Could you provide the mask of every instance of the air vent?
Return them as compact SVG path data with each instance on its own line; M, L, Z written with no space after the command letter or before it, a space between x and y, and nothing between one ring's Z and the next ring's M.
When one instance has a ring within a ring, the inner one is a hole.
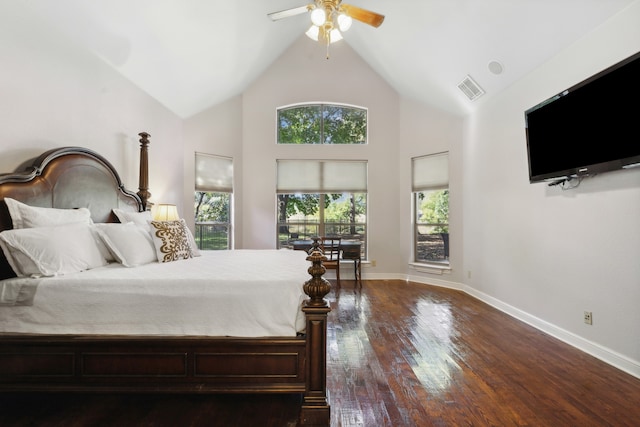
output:
M469 99L473 101L481 96L485 93L483 89L468 75L458 84L458 87Z

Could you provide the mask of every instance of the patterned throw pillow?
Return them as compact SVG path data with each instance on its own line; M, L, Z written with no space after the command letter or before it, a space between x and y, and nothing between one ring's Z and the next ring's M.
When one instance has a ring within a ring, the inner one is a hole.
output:
M151 232L156 250L158 261L162 263L192 258L193 254L186 230L186 224L184 219L170 221L150 221Z

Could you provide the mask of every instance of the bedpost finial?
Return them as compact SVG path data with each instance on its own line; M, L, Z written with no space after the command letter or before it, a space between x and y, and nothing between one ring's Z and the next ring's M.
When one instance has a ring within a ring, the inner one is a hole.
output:
M141 144L148 145L150 142L148 138L151 136L149 133L145 132L141 132L138 134L141 138L139 141Z
M318 250L314 250L306 259L312 262L312 265L307 269L312 278L306 282L303 287L304 292L311 298L307 303L307 306L318 307L324 307L328 305L324 298L331 290L331 285L322 275L326 272L326 268L322 264L322 262L328 259Z

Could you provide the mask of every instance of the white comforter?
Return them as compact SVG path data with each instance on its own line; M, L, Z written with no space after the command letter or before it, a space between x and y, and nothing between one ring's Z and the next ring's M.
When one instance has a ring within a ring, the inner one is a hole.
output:
M11 279L0 282L0 332L52 334L106 334L228 336L240 337L293 336L304 329L305 324L301 306L306 297L302 289L304 284L310 277L307 271L309 264L304 251L276 250L235 250L203 252L203 256L187 260L165 263L154 263L134 268L127 268L117 264L70 275L37 279Z

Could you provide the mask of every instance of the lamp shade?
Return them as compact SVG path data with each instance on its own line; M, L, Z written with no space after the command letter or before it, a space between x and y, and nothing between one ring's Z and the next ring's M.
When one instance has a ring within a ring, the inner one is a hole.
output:
M159 221L169 221L178 220L179 217L176 205L170 204L157 204L152 209L152 216L154 220Z

